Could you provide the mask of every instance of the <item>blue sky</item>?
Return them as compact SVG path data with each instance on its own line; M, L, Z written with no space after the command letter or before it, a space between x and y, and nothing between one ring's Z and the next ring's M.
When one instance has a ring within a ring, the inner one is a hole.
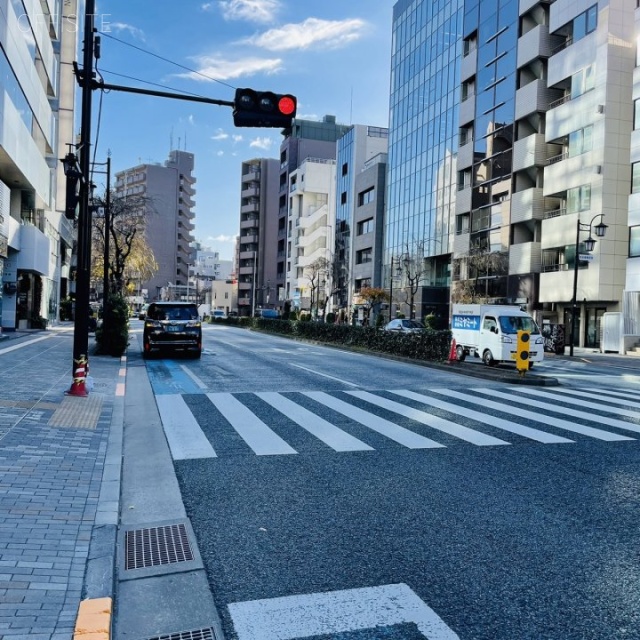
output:
M96 28L103 34L99 69L106 83L196 94L222 100L233 100L235 88L244 87L297 95L299 118L320 119L327 114L335 115L338 122L388 127L388 108L392 7L396 0L199 0L167 1L97 0ZM96 161L104 162L110 149L113 173L141 163L166 161L171 146L194 153L197 179L195 237L230 260L233 255L233 238L239 231L240 162L257 157L278 157L281 138L278 129L234 128L231 108L115 92L104 93L99 117L100 92L94 92L93 143L97 142Z

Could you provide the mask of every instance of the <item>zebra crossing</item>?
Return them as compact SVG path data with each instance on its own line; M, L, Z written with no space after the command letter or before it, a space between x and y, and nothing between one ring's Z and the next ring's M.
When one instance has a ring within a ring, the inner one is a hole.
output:
M227 453L226 443L232 438L243 445L233 451L259 456L283 456L305 453L304 447L296 446L286 439L292 427L326 450L339 454L351 452L369 452L383 448L382 442L410 449L434 449L458 446L496 447L529 442L541 444L570 444L587 439L609 442L640 441L640 393L597 389L563 389L544 390L526 387L505 391L499 389L478 387L462 391L438 387L424 392L408 390L389 390L375 391L351 390L328 393L323 391L189 394L166 394L157 396L157 404L173 460L222 457Z

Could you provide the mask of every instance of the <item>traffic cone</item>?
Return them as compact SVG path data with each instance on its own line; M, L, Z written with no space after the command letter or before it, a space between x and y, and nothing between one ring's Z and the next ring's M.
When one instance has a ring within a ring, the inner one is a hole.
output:
M455 337L452 341L449 356L449 364L454 363L452 362L457 362L456 348L456 344Z
M79 359L74 361L74 372L72 385L69 391L65 394L79 397L87 397L88 393L86 387L86 377L88 369L88 362L84 355L81 355Z

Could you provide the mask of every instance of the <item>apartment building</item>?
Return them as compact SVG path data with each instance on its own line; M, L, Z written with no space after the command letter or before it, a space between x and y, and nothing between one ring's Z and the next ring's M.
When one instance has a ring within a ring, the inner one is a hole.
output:
M416 230L413 203L424 197L417 184L428 183L419 226L426 241L434 235L444 244L450 228L453 236L451 244L452 298L470 296L480 299L525 304L541 323L563 324L576 345L598 347L600 322L604 312L622 310L623 297L637 309L638 268L632 255L635 197L632 176L635 146L636 2L632 0L539 2L534 0L455 0L451 2L399 2L394 6L394 44L390 155L387 253L400 244L400 235ZM452 184L449 175L457 185L450 198L445 192ZM608 225L604 237L597 236L602 224ZM435 187L437 172L445 191ZM441 28L449 35L445 40L436 35ZM445 275L442 262L435 271Z
M330 304L335 220L336 161L331 159L307 158L289 175L289 219L288 226L289 262L290 268L286 288L292 301L292 308L299 310L306 309L319 316L332 311Z
M278 203L280 163L275 159L258 158L241 163L241 176L240 235L238 239L238 313L242 316L253 316L258 307L277 307L278 298L275 284L279 249L278 222Z
M383 261L384 215L388 138L388 128L360 125L353 125L337 142L337 162L336 219L332 290L336 309L340 309L347 316L354 311L353 306L361 303L357 295L363 287L383 287L382 265Z
M278 208L276 289L278 293L278 299L282 309L292 306L296 300L295 296L302 293L295 291L297 284L291 284L298 281L298 272L292 263L297 257L294 247L293 225L289 215L290 203L289 191L290 187L290 174L298 169L307 158L332 160L336 159L336 141L347 132L350 126L336 123L335 116L325 115L321 121L295 119L291 129L283 132L285 136L280 148L280 164Z
M76 1L49 0L39 3L16 1L3 3L0 22L0 87L3 96L0 120L0 302L0 326L5 330L42 326L43 321L53 322L59 319L60 301L72 292L71 256L75 233L72 222L64 218L65 198L65 179L60 159L68 152L67 143L74 142L74 97L76 84L72 68L77 46Z
M194 223L195 192L194 155L186 151L172 150L164 164L143 164L116 173L115 191L119 197L134 196L145 200L144 225L145 239L154 256L159 268L156 274L149 280L142 283L141 288L149 301L160 299L164 296L182 296L188 284L189 266L195 262L195 254L192 248Z

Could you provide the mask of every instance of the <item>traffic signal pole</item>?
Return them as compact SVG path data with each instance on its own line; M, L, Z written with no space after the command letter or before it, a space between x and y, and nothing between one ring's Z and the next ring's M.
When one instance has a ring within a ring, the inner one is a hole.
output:
M75 300L72 385L67 394L83 397L87 397L86 380L88 369L89 301L91 246L91 211L89 207L92 93L93 66L95 41L94 28L95 0L86 0L86 9L84 25L84 36L81 128L79 149L80 157L79 166L84 179L81 186L77 227L77 254Z
M109 84L97 79L94 70L96 40L94 23L96 0L86 0L83 45L83 70L79 69L76 62L73 66L77 81L82 89L80 142L77 146L80 156L79 168L83 179L79 196L79 209L77 223L77 258L75 299L73 358L73 380L69 395L87 397L86 380L88 369L89 302L91 251L92 211L89 205L91 182L91 137L92 91L97 89L117 91L232 107L234 111L234 126L269 127L288 128L296 116L297 99L289 94L275 94L271 92L257 92L251 89L236 89L235 101L226 101L202 97Z

